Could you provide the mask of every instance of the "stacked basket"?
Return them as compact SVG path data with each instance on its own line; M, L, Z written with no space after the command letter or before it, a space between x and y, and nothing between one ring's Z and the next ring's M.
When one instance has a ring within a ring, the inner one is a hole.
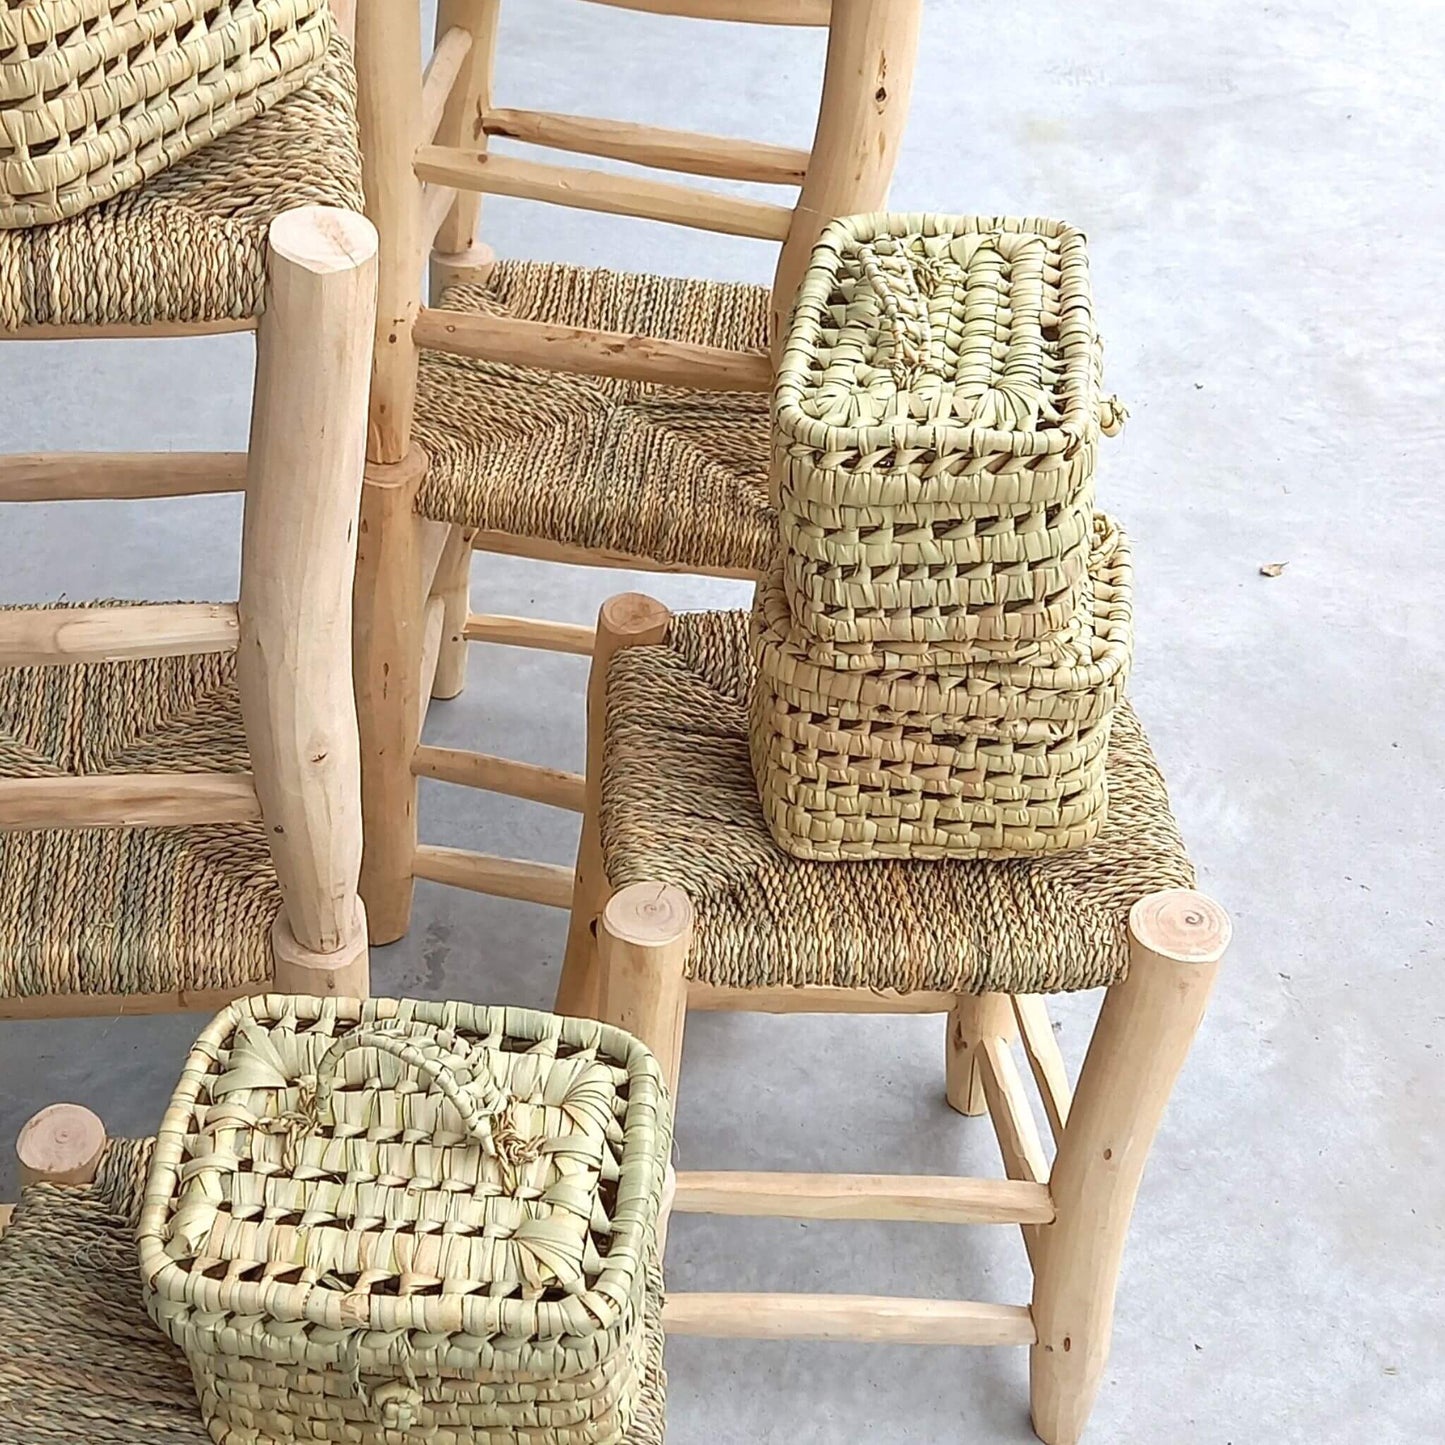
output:
M1101 350L1092 312L1085 239L1075 228L1046 220L877 215L837 220L823 234L800 292L774 392L773 435L781 534L779 561L759 588L753 627L757 674L751 734L754 766L771 832L789 853L813 859L1021 857L1087 844L1106 814L1105 762L1111 718L1126 681L1131 651L1131 574L1127 539L1094 509L1094 471L1100 433L1114 434L1124 413L1101 395Z

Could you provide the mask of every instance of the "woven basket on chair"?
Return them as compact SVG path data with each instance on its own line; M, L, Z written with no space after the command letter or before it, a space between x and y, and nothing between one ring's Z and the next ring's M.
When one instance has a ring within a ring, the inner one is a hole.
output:
M823 233L798 296L774 392L773 435L787 598L798 627L817 640L816 656L852 655L863 668L892 665L876 650L950 648L936 663L1028 655L1072 623L1086 587L1098 436L1118 429L1123 411L1100 396L1101 350L1093 320L1084 235L1070 226L1046 220L874 214L836 221Z
M149 1313L188 1356L211 1438L226 1445L277 1439L384 1445L412 1439L529 1445L610 1445L625 1438L637 1406L645 1368L644 1297L670 1139L670 1113L656 1060L630 1034L589 1021L463 1004L270 996L239 1001L222 1012L197 1041L159 1134L137 1235Z
M0 0L0 227L26 227L62 220L134 186L297 90L325 55L332 30L327 0Z
M821 667L797 641L781 580L776 573L759 588L752 633L758 668L749 735L753 764L767 821L776 841L793 856L816 859L1017 857L1085 845L1097 835L1106 814L1105 768L1112 715L1124 694L1132 647L1131 570L1127 538L1101 515L1095 519L1089 581L1085 593L1086 624L1060 656L1042 662L980 662L950 669L872 674Z

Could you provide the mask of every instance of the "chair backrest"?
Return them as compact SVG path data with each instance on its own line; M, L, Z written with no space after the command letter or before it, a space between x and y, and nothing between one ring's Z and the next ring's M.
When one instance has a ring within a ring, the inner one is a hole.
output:
M501 0L439 0L434 56L422 73L417 8L390 2L361 5L357 28L361 126L369 212L381 236L381 278L369 458L378 463L401 461L409 449L418 346L516 364L719 390L767 390L771 381L770 357L672 341L424 308L420 292L421 259L428 250L462 256L477 245L478 195L491 193L780 242L771 313L775 351L786 314L821 228L836 215L877 210L884 206L907 112L923 0L585 0L618 8L710 20L827 27L829 34L818 122L811 151L597 118L493 106L493 63ZM491 136L678 173L801 187L792 206L711 192L672 182L488 153Z

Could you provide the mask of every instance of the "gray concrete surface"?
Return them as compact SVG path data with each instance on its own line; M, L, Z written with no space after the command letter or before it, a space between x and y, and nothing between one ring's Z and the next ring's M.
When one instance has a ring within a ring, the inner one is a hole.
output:
M1145 1180L1122 1282L1115 1348L1089 1441L1183 1445L1387 1445L1445 1440L1442 876L1438 822L1445 768L1439 501L1433 492L1442 428L1441 192L1445 10L1424 0L1220 0L1194 7L1126 0L1026 0L1010 7L927 0L923 56L894 198L899 207L1056 214L1089 229L1110 377L1135 416L1102 465L1102 497L1133 529L1139 568L1137 702L1152 730L1207 887L1233 910L1238 941ZM678 1146L683 1165L906 1170L995 1168L990 1131L943 1106L940 1021L696 1018L689 1032ZM1024 1352L678 1342L670 1345L672 1440L688 1445L774 1441L1027 1442ZM554 0L512 0L501 48L503 100L803 142L822 54L818 35L653 20ZM0 357L0 429L5 449L241 445L247 411L248 345L220 342L5 348ZM678 1220L669 1261L675 1287L893 1291L1023 1298L1027 1277L1018 1240L999 1231ZM141 506L0 508L0 597L234 596L237 507L228 499ZM120 1131L153 1127L198 1018L0 1026L0 1139L57 1096L91 1103ZM546 1005L565 929L559 914L420 885L412 934L374 960L378 989ZM469 692L432 713L428 737L577 766L582 742L580 660L474 649ZM771 273L765 246L497 201L487 223L498 252L763 280ZM676 605L737 603L729 586L544 568L480 558L473 573L481 606L587 620L610 591L642 584ZM424 834L438 841L568 859L576 826L560 815L425 784ZM1093 1005L1071 1000L1058 1010L1066 1053L1080 1057ZM0 1164L0 1198L15 1186L8 1155Z

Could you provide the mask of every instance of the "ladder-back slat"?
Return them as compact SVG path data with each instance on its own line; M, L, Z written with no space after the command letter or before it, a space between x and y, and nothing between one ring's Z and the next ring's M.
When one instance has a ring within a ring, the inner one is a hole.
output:
M448 147L424 146L417 151L414 170L421 179L460 188L606 213L633 216L727 234L777 241L785 240L794 213L788 207L629 176L547 164Z
M65 607L9 609L0 614L0 668L97 662L233 651L239 637L236 605L232 604L177 603L134 606Z
M591 2L635 11L679 17L758 24L809 27L821 27L830 24L831 0L591 0ZM876 0L885 4L892 0Z

